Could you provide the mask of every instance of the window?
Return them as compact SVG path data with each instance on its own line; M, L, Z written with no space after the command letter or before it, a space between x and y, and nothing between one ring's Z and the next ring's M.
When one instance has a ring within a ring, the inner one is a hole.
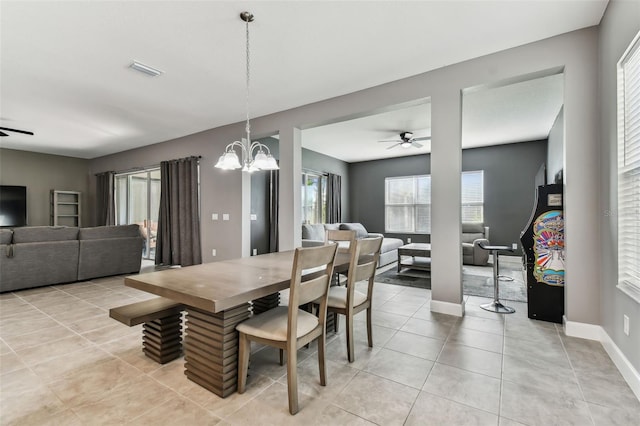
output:
M302 192L301 196L302 212L302 218L303 224L307 224L322 223L326 222L326 185L327 177L321 174L312 172L302 172Z
M640 302L640 152L640 32L618 63L618 207L617 215L618 219L618 287L636 300Z
M161 186L160 179L160 169L156 168L138 172L119 174L115 176L116 221L116 225L131 224L138 224L144 238L143 259L155 259L155 250Z
M431 178L428 174L421 176L397 177L385 178L385 231L395 233L430 233L430 210L431 188Z
M465 223L484 223L483 210L484 195L483 188L483 171L469 171L462 173L462 181L461 188L462 196L461 200L462 206L461 217L461 221Z
M391 177L385 179L385 232L392 233L413 233L426 234L431 232L431 175L419 175L421 176ZM483 222L483 203L484 199L483 186L483 171L462 172L462 222Z

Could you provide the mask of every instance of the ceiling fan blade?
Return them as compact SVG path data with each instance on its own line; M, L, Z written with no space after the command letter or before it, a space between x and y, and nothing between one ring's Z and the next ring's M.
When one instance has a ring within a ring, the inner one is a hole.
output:
M399 142L387 148L387 150L394 148L397 146L401 145L402 143L403 142Z
M413 138L410 140L415 141L422 141L431 140L431 136L424 136L426 137L421 137Z
M422 148L423 146L423 145L417 142L416 143L414 139L411 143L412 146L416 148Z
M19 133L30 135L34 135L34 133L32 132L22 130L0 127L0 131L5 130L3 131L7 131ZM8 136L6 133L2 136Z
M0 132L0 137L10 136L8 134L1 131Z
M383 140L377 141L381 143L386 142L402 142L401 140L397 139L391 139L387 140Z

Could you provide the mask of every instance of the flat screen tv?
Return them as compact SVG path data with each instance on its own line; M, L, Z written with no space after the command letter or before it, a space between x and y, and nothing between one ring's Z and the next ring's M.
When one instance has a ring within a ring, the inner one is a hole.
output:
M27 211L26 186L18 186L0 185L0 227L18 227L27 225Z

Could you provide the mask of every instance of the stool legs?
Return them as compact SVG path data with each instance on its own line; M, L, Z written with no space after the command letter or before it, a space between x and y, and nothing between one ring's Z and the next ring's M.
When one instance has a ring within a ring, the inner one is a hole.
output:
M494 298L493 302L481 305L480 306L481 308L491 312L506 314L513 313L515 312L515 309L504 305L500 302L499 297L499 259L498 250L491 250L492 254L493 262L493 269L494 291Z

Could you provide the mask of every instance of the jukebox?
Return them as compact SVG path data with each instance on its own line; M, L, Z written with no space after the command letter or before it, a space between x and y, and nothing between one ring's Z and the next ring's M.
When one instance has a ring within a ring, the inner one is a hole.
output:
M564 312L564 294L565 260L563 203L562 184L537 186L536 200L531 218L527 227L522 231L520 240L524 251L527 280L528 318L561 323Z

